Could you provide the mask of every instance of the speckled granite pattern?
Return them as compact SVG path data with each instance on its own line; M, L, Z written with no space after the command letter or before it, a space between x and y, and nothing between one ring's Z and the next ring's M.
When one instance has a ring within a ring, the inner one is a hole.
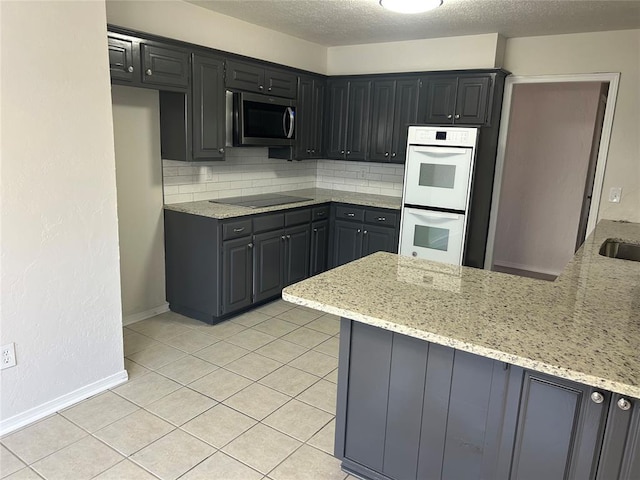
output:
M320 204L330 202L340 202L349 204L400 210L402 198L389 196L313 188L300 190L277 192L281 194L313 199L308 201L262 208L252 208L212 203L209 200L165 205L165 209L188 213L196 215L220 219L231 218L289 209Z
M458 349L640 399L640 263L599 256L598 251L604 239L615 237L640 244L640 224L602 221L554 283L472 268L455 266L383 253L377 253L286 288L282 297L287 301Z

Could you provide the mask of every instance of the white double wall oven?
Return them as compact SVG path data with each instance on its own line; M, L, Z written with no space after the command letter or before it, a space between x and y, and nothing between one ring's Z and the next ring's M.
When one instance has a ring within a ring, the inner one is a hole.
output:
M456 127L410 126L408 132L408 144L405 171L399 254L459 265L462 264L468 218L470 197L478 134L478 128Z

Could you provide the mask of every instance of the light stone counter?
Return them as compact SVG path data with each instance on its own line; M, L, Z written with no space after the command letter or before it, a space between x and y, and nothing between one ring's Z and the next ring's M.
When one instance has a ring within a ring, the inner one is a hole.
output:
M400 210L401 204L401 198L388 196L314 188L280 192L276 193L312 199L308 201L260 208L253 208L213 203L207 200L165 205L165 209L188 213L196 215L220 219L232 218L262 213L279 211L288 209L315 205L330 202L337 202L365 206Z
M283 300L440 344L640 399L640 263L600 256L597 251L604 240L614 237L640 244L640 224L601 221L555 282L548 282L466 267L455 266L383 253L377 253L288 287L283 292Z

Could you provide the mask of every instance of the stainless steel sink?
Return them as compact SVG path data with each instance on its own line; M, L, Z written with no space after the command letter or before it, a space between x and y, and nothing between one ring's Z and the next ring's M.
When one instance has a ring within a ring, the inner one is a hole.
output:
M634 244L615 239L607 239L602 245L599 251L599 254L607 257L628 260L640 262L640 244Z

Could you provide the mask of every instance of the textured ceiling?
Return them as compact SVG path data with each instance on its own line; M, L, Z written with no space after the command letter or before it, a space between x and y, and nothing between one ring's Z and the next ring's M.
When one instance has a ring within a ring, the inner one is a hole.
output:
M499 33L506 37L516 37L640 28L640 0L444 0L444 5L433 11L416 15L405 15L387 11L379 6L378 0L186 0L202 7L258 25L326 46L348 45L491 33Z

